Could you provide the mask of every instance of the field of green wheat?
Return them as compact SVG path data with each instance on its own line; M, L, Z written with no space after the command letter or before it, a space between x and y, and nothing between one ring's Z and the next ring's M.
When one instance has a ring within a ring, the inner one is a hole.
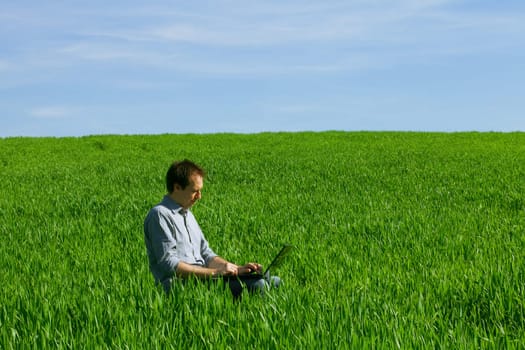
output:
M74 138L5 138L0 140L0 348L223 349L261 348L265 349L420 348L466 349L477 348L521 348L525 341L525 133L292 132L288 133L124 136L94 136ZM237 264L255 260L265 265L285 242L296 247L277 273L284 280L284 286L263 296L247 295L238 303L222 285L191 284L177 287L169 298L156 286L148 269L142 227L145 214L165 195L164 175L172 160L190 158L207 169L202 199L192 208L213 250Z

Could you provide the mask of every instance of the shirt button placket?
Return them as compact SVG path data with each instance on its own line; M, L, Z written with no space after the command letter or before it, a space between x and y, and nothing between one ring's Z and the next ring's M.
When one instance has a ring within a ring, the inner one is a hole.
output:
M182 214L184 222L184 225L187 231L188 237L192 251L193 256L195 261L197 261L197 258L195 254L195 248L192 241L190 231L187 222L187 210L183 209L181 209L180 212Z

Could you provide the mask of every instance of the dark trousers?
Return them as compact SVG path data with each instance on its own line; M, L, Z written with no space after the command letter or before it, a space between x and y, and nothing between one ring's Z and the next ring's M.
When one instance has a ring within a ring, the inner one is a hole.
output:
M234 299L239 299L242 297L242 293L245 288L251 293L257 293L264 294L265 291L268 285L268 283L263 276L257 275L247 275L245 276L239 276L231 277L227 278L228 283L229 287Z
M238 300L242 298L242 294L245 289L249 292L255 294L255 293L264 294L269 287L269 283L265 277L261 275L244 275L242 276L226 276L217 278L200 280L196 279L192 279L193 282L203 283L210 285L222 282L225 287L228 286L235 300ZM165 291L168 295L172 292L172 283L181 283L184 287L191 281L187 279L170 279L163 282L162 284ZM273 277L272 275L271 280L273 281L272 286L278 287L279 283L275 283L276 279L278 280L278 277Z

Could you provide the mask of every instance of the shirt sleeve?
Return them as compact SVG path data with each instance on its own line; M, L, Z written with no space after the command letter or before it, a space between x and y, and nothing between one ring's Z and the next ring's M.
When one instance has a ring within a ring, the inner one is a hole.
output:
M146 244L151 267L155 276L160 280L173 276L179 264L180 260L176 254L176 242L172 234L169 219L162 211L154 208L146 218L144 226Z
M203 237L201 241L201 256L203 257L206 266L209 266L210 261L215 257L218 255L209 247L207 240Z

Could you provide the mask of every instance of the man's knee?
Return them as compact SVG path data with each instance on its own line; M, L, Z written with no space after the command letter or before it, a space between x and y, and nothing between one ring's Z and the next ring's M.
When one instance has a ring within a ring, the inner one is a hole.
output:
M263 294L268 288L268 284L264 278L260 278L262 279L257 280L252 284L249 286L249 290L254 293L259 292L257 293Z
M280 278L277 276L271 276L270 279L269 284L270 286L275 288L279 288L282 282Z
M272 276L268 278L252 279L243 279L242 277L237 279L229 279L229 285L230 289L235 299L240 298L242 294L243 289L246 288L250 293L264 295L265 292L271 288L278 288L283 284L280 278L276 276Z
M250 286L249 287L250 291L254 292L258 292L262 294L263 294L268 290L272 288L278 288L280 287L282 283L280 278L276 276L271 276L268 278L262 278L258 280L257 280Z

